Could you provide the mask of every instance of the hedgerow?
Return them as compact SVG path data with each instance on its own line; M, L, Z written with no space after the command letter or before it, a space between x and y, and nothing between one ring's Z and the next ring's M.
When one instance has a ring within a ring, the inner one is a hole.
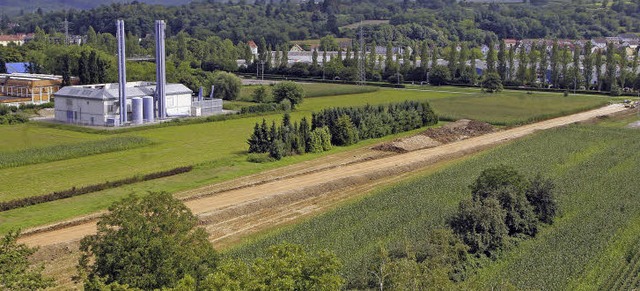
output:
M114 181L108 181L104 183L85 186L83 187L73 187L69 189L60 191L56 191L45 195L35 196L3 202L0 202L0 211L4 211L57 200L81 195L105 190L135 183L142 182L189 172L193 170L193 166L187 166L185 167L180 167L165 171L156 172L145 175L132 177Z

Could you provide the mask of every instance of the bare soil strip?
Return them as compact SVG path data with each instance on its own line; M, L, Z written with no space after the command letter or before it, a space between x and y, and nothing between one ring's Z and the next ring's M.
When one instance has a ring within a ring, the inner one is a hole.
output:
M626 110L622 105L610 105L602 108L479 136L431 148L399 154L374 151L366 149L338 154L218 184L203 187L177 194L200 220L210 234L210 239L217 247L222 247L258 231L281 225L311 214L321 212L345 200L356 196L382 184L394 182L426 168L433 168L444 162L486 149L533 133L537 131L566 125ZM77 242L83 237L96 232L96 218L77 220L74 224L69 222L25 232L19 241L28 245L42 247L33 261L45 262L47 273L58 278L61 288L71 288L68 277L73 275L61 270L73 270L68 264L77 262L70 258L77 257Z

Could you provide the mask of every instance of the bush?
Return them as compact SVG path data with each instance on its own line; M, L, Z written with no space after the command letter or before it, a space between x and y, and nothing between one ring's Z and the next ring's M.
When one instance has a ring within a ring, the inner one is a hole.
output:
M212 83L215 87L215 96L222 99L227 100L234 100L238 97L240 92L241 82L240 78L234 74L221 71L217 71L213 76Z
M540 175L530 182L512 168L504 166L485 169L471 186L472 198L461 202L457 213L450 219L449 224L453 230L470 248L471 253L491 255L503 246L506 236L519 238L534 237L537 232L539 222L551 223L556 213L556 206L553 194L553 181L541 179Z
M499 73L492 72L491 73L487 73L484 77L482 81L482 85L485 91L491 93L499 92L502 91L503 87L502 83L501 78L498 74Z
M269 90L264 86L260 85L259 87L255 89L252 93L252 98L254 102L260 103L264 103L269 102L271 98Z
M272 92L274 100L279 103L284 100L288 100L291 104L292 109L297 105L303 102L304 95L304 91L302 87L298 84L294 82L289 81L285 81L274 85Z
M350 145L354 144L358 142L358 134L357 130L352 122L350 117L347 115L342 115L338 117L334 132L332 135L332 143L339 146L344 145Z
M275 159L275 160L279 160L286 155L285 145L283 141L279 140L276 140L271 143L271 146L269 150L269 156Z
M429 83L433 85L438 86L446 84L451 78L451 74L449 70L446 66L438 65L434 65L431 69L429 76Z
M266 163L275 161L276 160L269 155L270 154L262 153L250 153L247 158L248 163L249 162L256 163Z
M140 198L133 195L110 206L109 211L99 220L96 234L87 236L81 240L80 249L82 254L79 260L78 270L85 283L85 289L90 289L96 280L105 284L126 284L130 288L146 290L169 288L176 286L180 279L188 275L199 282L215 270L219 257L209 240L206 231L198 225L198 220L184 204L168 193L151 193L146 197Z

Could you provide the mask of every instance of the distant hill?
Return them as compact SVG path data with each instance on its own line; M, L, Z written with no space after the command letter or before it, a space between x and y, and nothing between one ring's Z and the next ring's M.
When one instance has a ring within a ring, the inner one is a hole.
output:
M0 11L4 14L12 16L20 14L21 11L28 12L35 12L40 7L44 12L48 11L66 9L74 9L81 10L94 8L104 4L117 3L128 3L134 1L112 0L105 0L101 1L89 0L31 0L27 1L23 0L2 0L0 3ZM142 2L150 4L157 4L169 6L186 4L192 1L190 0L139 0L136 2Z

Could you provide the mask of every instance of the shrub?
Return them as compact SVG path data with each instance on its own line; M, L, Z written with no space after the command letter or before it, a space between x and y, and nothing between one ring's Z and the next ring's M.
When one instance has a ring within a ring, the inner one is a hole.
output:
M357 130L352 122L350 117L347 115L341 115L337 120L334 131L332 135L332 143L336 145L350 145L354 144L358 142L358 134Z
M271 146L269 150L269 156L275 159L275 160L279 160L286 155L285 145L283 141L279 140L276 140L271 143Z
M276 160L269 155L270 154L262 153L250 153L247 158L248 163L249 162L256 163L266 163L275 161Z
M272 92L274 100L279 103L284 100L288 100L291 104L291 108L295 108L295 106L303 102L304 95L304 91L302 87L298 84L294 82L289 81L285 81L274 85Z
M255 89L252 93L252 100L258 103L263 103L268 102L271 98L269 90L264 86L260 85L259 87Z
M240 78L234 74L221 71L217 71L213 76L212 83L215 87L215 96L222 99L227 100L234 100L238 97L240 92L241 82Z
M499 73L491 72L485 75L482 81L482 83L483 87L486 92L493 93L502 91L503 87L502 83L501 78L498 74Z

